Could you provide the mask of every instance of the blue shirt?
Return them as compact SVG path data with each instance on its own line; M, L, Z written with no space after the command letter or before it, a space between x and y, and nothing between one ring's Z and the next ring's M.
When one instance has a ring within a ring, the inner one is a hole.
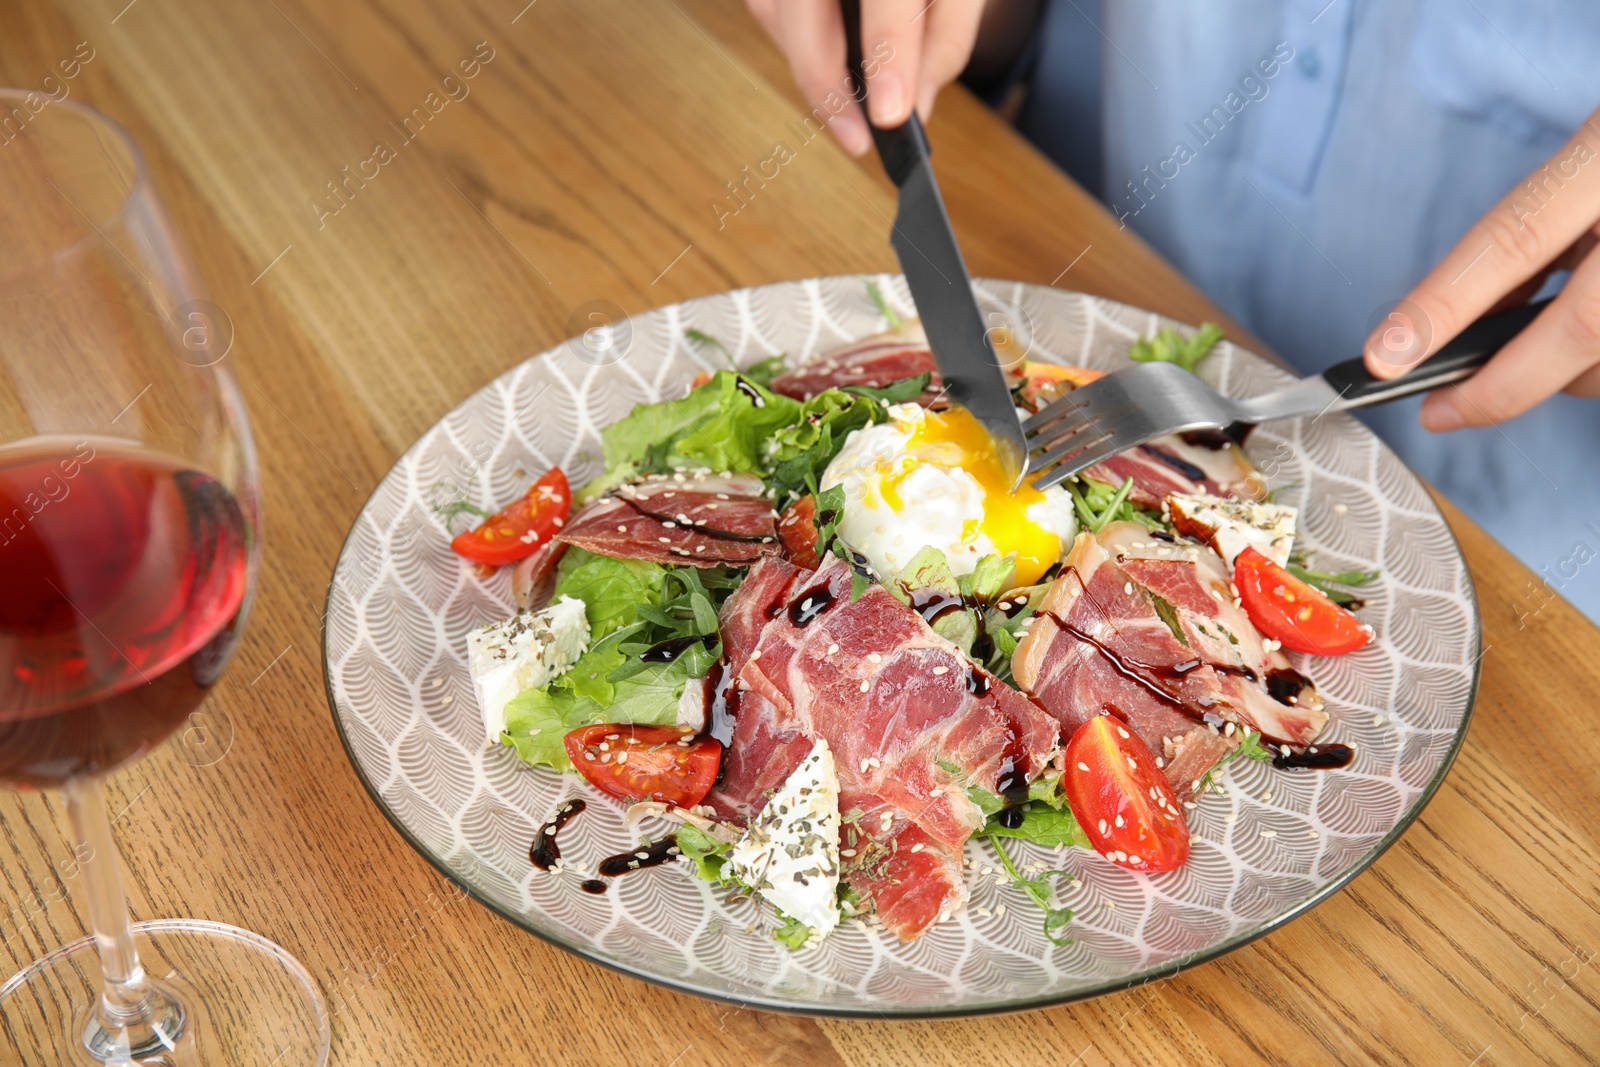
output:
M1229 312L1307 373L1358 355L1367 332L1498 200L1556 151L1600 103L1600 3L1589 0L1168 0L1054 0L1045 12L1030 99L1019 124L1030 137ZM1600 403L1561 396L1502 426L1431 435L1417 424L1418 400L1399 402L1362 415L1404 459L1588 615L1599 619L1600 505ZM1485 611L1533 611L1550 592L1541 587L1510 605L1484 604Z

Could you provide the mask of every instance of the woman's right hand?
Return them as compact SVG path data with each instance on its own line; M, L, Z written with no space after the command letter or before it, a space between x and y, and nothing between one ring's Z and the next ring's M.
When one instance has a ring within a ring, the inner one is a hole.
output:
M930 116L938 91L960 74L972 52L985 0L861 0L863 50L867 58L867 105L873 125L888 129L906 122L914 108L925 121ZM854 156L867 152L872 142L845 68L846 43L838 0L747 0L748 7L788 58L799 89L819 117L826 118L839 143Z

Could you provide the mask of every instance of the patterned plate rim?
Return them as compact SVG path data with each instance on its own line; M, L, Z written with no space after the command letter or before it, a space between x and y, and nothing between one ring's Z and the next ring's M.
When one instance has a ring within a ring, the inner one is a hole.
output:
M345 755L371 800L408 845L473 900L516 927L593 964L677 992L735 1006L809 1017L922 1020L951 1019L1025 1012L1078 1002L1168 979L1248 945L1298 919L1342 890L1394 845L1424 811L1446 779L1466 739L1477 704L1481 678L1482 618L1475 584L1467 567L1465 588L1473 631L1471 675L1461 722L1435 773L1392 827L1356 862L1295 906L1219 942L1131 974L1067 992L946 1008L843 1006L806 1006L756 995L741 999L601 956L534 923L490 898L414 836L383 798L361 765L338 709L331 670L327 615L332 609L337 578L363 514L394 470L404 465L448 415L477 395L476 391L443 415L396 459L357 512L344 539L328 581L321 645L325 696ZM680 305L701 299L857 275L840 275L782 281L686 299ZM1427 508L1437 515L1458 557L1465 563L1459 539L1430 494ZM1094 294L1077 293L1092 300L1170 321L1169 317ZM1379 437L1363 425L1362 430L1421 484L1425 482ZM509 367L480 389L544 355L554 347ZM974 278L980 286L1027 285L1014 280Z

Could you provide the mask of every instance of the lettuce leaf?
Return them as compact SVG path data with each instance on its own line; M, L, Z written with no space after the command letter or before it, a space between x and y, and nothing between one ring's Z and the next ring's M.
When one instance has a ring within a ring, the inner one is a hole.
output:
M629 463L638 471L664 470L680 466L703 466L718 470L760 471L766 443L775 431L791 424L799 417L801 402L773 392L748 375L724 370L680 399L637 405L628 415L600 432L608 472Z
M680 853L690 859L695 866L698 877L710 882L722 882L727 853L731 850L731 843L722 842L693 825L685 824L678 829L674 835Z
M785 914L779 909L775 909L781 925L774 930L774 938L785 945L791 950L798 950L809 940L813 932L812 928Z
M1175 363L1187 371L1193 372L1199 360L1209 353L1225 334L1216 323L1207 322L1202 324L1192 337L1184 337L1171 327L1164 327L1153 337L1136 341L1130 346L1128 354L1131 359L1138 362L1162 361Z
M591 640L595 641L636 621L641 604L660 605L667 568L654 562L614 559L574 547L569 549L558 566L555 593L583 600L591 629Z
M848 433L886 419L884 409L872 400L837 389L828 389L805 401L794 423L775 431L768 445L767 463L771 478L796 495L815 491L825 469L842 448Z
M504 739L514 747L522 761L566 771L572 768L562 743L567 732L598 722L620 722L665 725L676 722L679 698L690 679L691 664L685 657L671 663L646 665L645 669L623 680L612 682L607 676L628 660L619 641L610 640L590 650L567 671L546 687L526 690L507 704Z

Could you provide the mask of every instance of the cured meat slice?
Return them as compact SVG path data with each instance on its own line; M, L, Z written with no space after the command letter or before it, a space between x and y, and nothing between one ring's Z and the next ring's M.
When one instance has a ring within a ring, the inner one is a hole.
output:
M738 675L741 685L774 705L779 724L793 723L807 737L825 736L836 755L841 794L856 798L841 810L859 807L858 828L895 855L917 843L935 845L953 862L967 838L983 824L982 814L966 795L968 784L999 794L1025 788L1059 749L1059 726L1029 698L983 671L881 586L871 586L854 603L850 599L851 569L831 556L810 579L794 581L796 568L778 561L763 561L748 580L773 589L782 574L789 598L776 612L752 602L734 606L741 626L757 612L768 615L757 643ZM946 905L929 909L923 889L913 893L857 863L844 872L873 901L889 927L908 940L959 903L959 862L952 882L934 895ZM892 844L910 830L917 836L902 846Z
M1268 652L1261 636L1233 601L1225 567L1204 545L1161 542L1136 523L1114 523L1098 535L1080 534L1013 659L1013 676L1072 731L1093 715L1108 711L1124 719L1159 756L1169 779L1180 794L1192 791L1198 778L1236 742L1217 731L1231 721L1262 731L1267 738L1300 746L1312 740L1327 722L1319 696L1278 651Z
M1160 437L1115 456L1085 471L1087 477L1118 486L1131 477L1134 482L1129 498L1136 504L1158 511L1167 493L1203 494L1253 500L1265 499L1266 483L1252 467L1238 444L1220 433L1191 433Z
M776 533L777 514L770 501L761 494L764 488L757 480L755 492L739 493L691 482L686 485L670 481L653 481L620 487L617 495L643 514L662 522L669 522L681 527L692 527L725 539L752 541L769 544ZM732 486L734 479L723 479L719 484Z
M841 849L855 853L843 865L843 875L863 900L870 900L886 928L903 941L910 941L949 916L967 899L960 846L952 847L928 835L917 824L904 821L900 813L872 795L842 792L839 800L843 819Z
M714 810L718 818L743 824L762 810L770 797L788 778L812 749L814 741L803 734L796 723L779 723L775 706L756 693L741 693L737 696L732 741L725 749L718 783L703 802Z
M732 474L716 475L704 471L690 474L657 475L591 503L571 518L545 547L520 563L513 575L513 590L520 607L540 606L552 594L555 567L568 545L610 557L707 568L723 565L746 566L780 553L775 514L768 499L760 495L761 482L752 476Z
M557 534L557 541L615 558L647 560L665 564L710 567L722 564L747 565L779 551L775 531L766 540L722 537L670 520L661 520L645 514L621 497L609 497L588 506ZM767 526L772 527L770 514Z
M924 373L931 373L928 389L917 401L927 407L942 393L942 381L920 325L910 324L898 330L862 339L819 356L803 366L774 378L769 385L774 391L803 401L827 389L849 385L883 387L897 381Z

